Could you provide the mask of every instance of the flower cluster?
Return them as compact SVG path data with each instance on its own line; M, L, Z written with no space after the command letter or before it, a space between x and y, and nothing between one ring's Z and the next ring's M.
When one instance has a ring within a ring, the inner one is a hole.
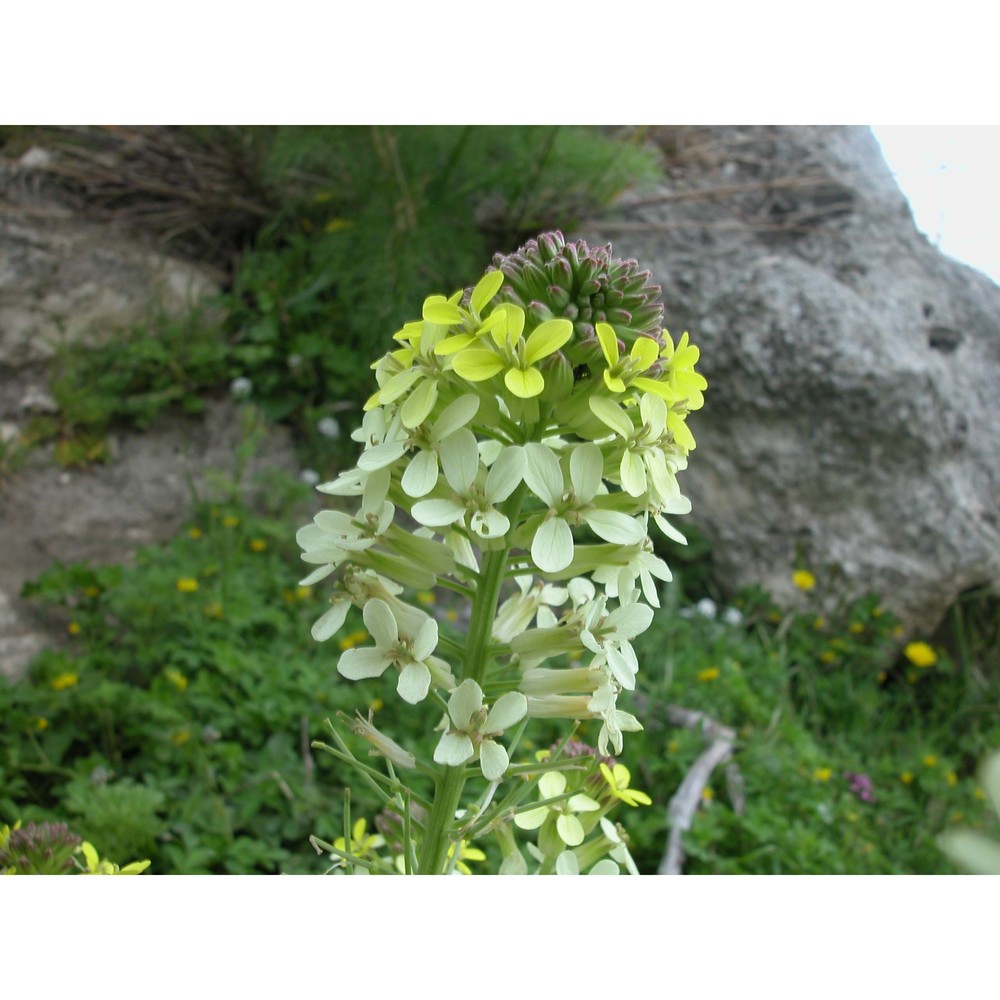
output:
M366 404L362 425L352 436L362 449L356 466L316 489L330 496L353 499L357 511L323 510L296 536L311 571L299 584L308 588L336 574L329 608L312 627L315 640L326 641L344 625L350 606L360 609L374 645L347 648L337 661L340 674L353 681L394 672L399 696L414 706L431 697L445 707L434 762L450 770L476 763L487 782L500 783L509 769L506 733L534 717L600 721L599 752L622 751L623 733L642 728L637 718L618 707L619 695L634 688L639 663L630 642L650 626L658 600L657 582L670 580L670 569L653 551L652 526L675 541L684 538L666 518L691 509L676 480L695 445L686 417L702 405L706 380L695 370L699 349L659 328L659 291L632 262L612 261L609 249L566 243L559 234L547 234L491 267L473 289L426 298L420 316L395 333L396 348L373 364L377 388ZM405 597L439 586L472 598L472 613L464 642L442 640L436 619ZM513 576L519 589L505 598L504 583Z

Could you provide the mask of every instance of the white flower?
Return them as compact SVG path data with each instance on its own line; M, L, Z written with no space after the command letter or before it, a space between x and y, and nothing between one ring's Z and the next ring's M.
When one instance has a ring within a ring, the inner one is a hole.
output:
M738 608L732 607L727 607L722 614L722 621L727 625L734 627L741 625L743 621L743 617L742 613Z
M523 446L528 462L523 478L531 491L549 507L536 529L531 545L532 560L544 572L558 572L571 564L574 554L574 543L571 526L585 523L601 538L614 544L629 545L638 543L644 535L643 527L627 514L601 507L606 500L596 498L602 486L603 460L599 447L589 441L574 448L570 454L569 465L571 489L567 491L559 460L549 448L535 442Z
M498 610L492 633L493 638L500 642L508 642L528 628L535 615L548 606L560 606L565 603L568 597L567 589L549 584L542 580L535 581L531 575L523 575L515 578L521 593L510 596Z
M310 468L302 470L299 475L301 481L309 485L314 486L318 484L320 480L320 476L318 472Z
M483 478L478 448L474 433L463 428L450 435L439 446L445 478L453 492L452 497L423 500L414 505L411 512L413 517L422 524L431 527L442 527L461 521L464 525L467 514L471 532L476 536L487 539L503 537L510 528L509 519L496 509L496 505L507 499L520 483L524 475L525 457L522 448L514 446L505 448Z
M470 760L479 759L484 777L490 781L498 781L507 770L509 759L507 752L495 739L506 729L523 719L527 710L527 700L521 692L509 692L500 697L488 712L483 703L483 691L473 679L466 679L451 693L448 705L451 726L442 734L434 753L435 762L451 766L459 766Z
M637 657L629 641L648 629L653 619L652 609L643 604L636 603L623 605L608 614L605 607L606 598L602 597L593 603L580 636L581 640L587 649L599 655L600 662L606 661L612 674L623 688L633 691L638 667Z
M579 861L572 851L567 850L561 853L556 860L556 875L580 875ZM595 863L587 873L587 875L616 875L621 874L618 865L607 857Z
M582 843L585 837L585 831L582 823L576 814L600 810L600 804L588 795L581 793L577 793L562 801L542 805L536 808L515 814L514 821L519 828L532 831L542 826L552 813L556 816L556 830L559 837L568 847L575 847ZM539 794L543 800L560 797L566 790L567 780L565 774L559 771L547 771L540 779L538 784Z
M232 379L230 390L233 397L238 399L248 397L252 391L253 386L250 379L242 376Z
M340 437L341 429L338 421L332 416L325 416L318 421L317 426L317 430L321 436L331 439L336 439Z
M651 540L646 536L638 549L622 551L626 564L602 565L592 575L594 580L605 585L607 595L626 601L635 589L637 578L641 584L643 596L652 607L660 608L660 602L654 577L666 582L672 581L672 575L665 561L655 555Z
M436 486L439 476L439 456L443 443L453 434L467 425L479 409L480 399L471 395L464 395L443 409L428 431L425 424L415 429L414 436L420 449L407 466L401 480L401 486L409 496L417 498L425 496Z
M696 603L695 608L696 612L703 617L710 619L715 619L717 612L717 604L710 598L705 597L701 599Z
M380 677L390 665L400 671L397 690L401 697L410 704L416 704L427 696L432 678L432 654L438 643L438 629L436 621L428 616L415 634L401 634L396 620L388 604L381 599L373 599L366 604L363 611L364 624L375 642L375 647L353 648L344 652L338 663L338 672L352 680Z

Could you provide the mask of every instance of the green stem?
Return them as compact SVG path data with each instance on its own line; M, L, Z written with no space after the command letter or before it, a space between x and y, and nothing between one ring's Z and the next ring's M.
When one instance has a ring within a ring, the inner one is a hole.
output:
M485 552L475 593L460 680L473 679L481 688L491 657L491 639L509 548L505 547ZM425 829L418 869L421 874L440 874L445 870L450 832L466 780L465 766L454 767L446 766L436 782L434 801ZM508 537L515 531L526 488L523 482L500 508L511 523Z

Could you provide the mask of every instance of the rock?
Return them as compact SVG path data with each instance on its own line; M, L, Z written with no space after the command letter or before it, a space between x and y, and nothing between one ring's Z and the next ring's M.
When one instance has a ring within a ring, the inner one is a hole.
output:
M862 127L755 127L681 130L674 149L673 183L655 198L633 199L621 220L581 234L590 242L613 242L617 256L637 257L663 286L667 325L675 334L688 329L703 351L700 367L710 382L704 409L689 420L699 445L682 480L695 508L691 518L709 535L722 583L732 589L758 581L782 599L793 600L792 569L806 565L834 592L879 593L911 633L930 634L959 594L975 586L1000 586L1000 287L983 275L938 253L920 233L871 133Z
M97 337L111 329L147 320L161 310L169 314L182 314L217 290L219 277L207 269L165 255L148 242L96 222L84 220L50 196L37 193L31 187L33 175L22 159L17 165L0 160L0 366L18 367L50 358L60 344Z
M235 404L227 400L210 403L203 417L165 416L148 433L120 434L114 443L114 462L82 470L63 471L39 455L0 488L0 594L7 593L0 615L0 673L17 677L45 641L29 607L12 595L55 561L125 562L138 547L162 541L174 535L190 514L194 496L211 497L213 476L235 474L242 427ZM289 433L273 427L245 469L245 493L251 501L259 488L254 479L263 470L282 470L294 475L298 468Z

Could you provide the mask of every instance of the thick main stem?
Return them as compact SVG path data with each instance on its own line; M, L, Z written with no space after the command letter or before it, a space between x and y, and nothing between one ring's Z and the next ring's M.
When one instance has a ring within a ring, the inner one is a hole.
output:
M490 644L509 548L505 547L487 552L484 556L476 589L467 637L466 652L459 681L471 679L482 687L490 655ZM424 833L419 864L420 874L442 874L448 856L449 832L459 805L465 782L465 768L446 766L437 781L433 804ZM502 507L511 524L508 538L516 527L526 487L522 483Z

